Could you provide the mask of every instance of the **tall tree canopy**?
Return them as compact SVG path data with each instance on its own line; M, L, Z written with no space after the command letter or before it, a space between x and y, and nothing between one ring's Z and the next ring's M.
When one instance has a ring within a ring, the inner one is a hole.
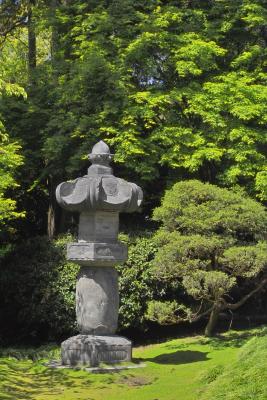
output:
M154 1L150 2L121 0L108 2L77 2L60 10L57 23L65 35L61 35L61 47L69 64L61 78L59 90L60 96L52 122L61 128L61 134L49 131L49 139L46 143L48 158L52 146L51 158L55 157L54 143L62 142L61 147L76 145L79 159L84 155L95 135L104 135L116 149L118 162L125 163L143 178L149 180L160 175L160 165L181 173L181 169L190 173L198 172L203 178L227 184L242 183L253 189L256 180L260 192L266 164L266 102L267 96L264 58L266 42L265 24L266 6L262 0L251 5L251 1L190 1ZM72 154L68 166L74 168L77 155Z
M22 7L23 25L8 34L3 46L3 54L11 49L16 53L16 77L10 68L10 60L3 59L11 79L24 86L29 96L25 102L7 98L1 105L10 134L16 139L20 138L25 158L25 172L22 177L27 209L36 196L42 199L44 217L49 201L49 222L51 235L59 221L55 220L54 188L59 180L72 177L85 171L87 155L91 147L100 137L113 146L121 174L138 179L150 194L147 206L153 206L167 183L182 178L195 177L225 186L242 185L250 194L266 201L267 174L266 165L266 108L267 100L266 77L267 6L265 0L202 0L134 1L126 0L55 1L26 2L26 20ZM7 26L14 20L6 12L1 15ZM158 194L151 189L157 179Z
M16 208L16 201L14 196L9 196L11 189L18 186L16 180L16 170L22 163L22 157L19 153L21 147L18 142L11 141L5 129L3 116L0 113L0 191L0 234L5 224L6 225L12 219L23 216L24 212L18 212ZM4 77L0 70L0 102L2 96L10 96L14 95L19 96L25 96L24 90L17 85L8 83L3 80Z

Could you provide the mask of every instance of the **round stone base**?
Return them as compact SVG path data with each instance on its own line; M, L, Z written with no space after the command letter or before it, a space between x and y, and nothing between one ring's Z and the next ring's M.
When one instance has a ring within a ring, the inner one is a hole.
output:
M120 365L116 364L107 365L96 367L89 367L85 365L79 365L75 366L67 365L62 365L61 361L55 360L51 360L48 362L44 363L45 366L49 368L58 369L66 369L81 370L93 373L101 373L118 372L126 370L143 368L147 366L145 363L136 363L134 364L120 363Z
M127 338L116 336L88 335L78 335L68 339L61 344L61 355L62 365L68 365L72 366L81 365L87 365L92 367L96 367L102 362L110 364L128 361L131 361L132 353L132 343Z

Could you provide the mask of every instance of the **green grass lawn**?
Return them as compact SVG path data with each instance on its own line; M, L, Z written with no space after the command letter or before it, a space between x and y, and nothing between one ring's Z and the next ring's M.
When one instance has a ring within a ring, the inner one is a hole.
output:
M189 400L228 399L229 385L233 374L232 367L236 372L242 364L248 372L248 353L255 361L254 352L246 348L247 344L240 352L240 347L257 334L258 338L253 340L262 340L262 330L250 330L248 331L236 332L232 331L217 338L209 339L199 336L172 340L159 344L136 348L133 355L135 359L146 363L147 367L113 373L95 374L84 371L61 369L50 369L43 365L46 360L42 357L48 352L41 350L25 351L25 358L17 359L23 356L23 352L9 349L1 351L0 366L0 400L7 400L49 400L119 400ZM213 394L218 392L218 387L222 386L226 389L228 384L228 389L219 397ZM229 397L229 399L241 400L249 400L251 397ZM267 397L257 397L255 390L253 400L266 400ZM49 352L53 358L59 352L56 348ZM34 361L26 358L26 354L31 357L35 356L39 359ZM265 335L265 349L267 348L266 337ZM263 344L258 348L261 353ZM254 375L257 369L254 364ZM238 381L232 383L238 386ZM217 380L219 383L216 390Z

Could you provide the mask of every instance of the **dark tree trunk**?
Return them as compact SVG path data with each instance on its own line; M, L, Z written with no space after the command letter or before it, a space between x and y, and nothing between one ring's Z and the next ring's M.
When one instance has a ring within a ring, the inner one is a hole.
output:
M54 238L55 234L56 236L57 228L58 206L56 201L55 192L57 184L52 176L50 176L48 180L49 196L49 202L47 220L47 234L50 239Z
M60 209L60 218L58 226L58 233L64 233L66 229L66 211L64 209Z
M217 323L219 317L219 313L224 310L235 310L242 306L248 300L256 293L263 289L266 286L267 282L267 278L265 277L266 278L262 279L259 285L249 293L236 303L232 304L231 303L227 303L223 298L221 298L213 305L208 323L205 329L205 336L213 336L214 330Z
M56 228L55 220L56 216L55 213L55 209L52 202L50 202L48 210L48 214L47 229L47 233L49 238L51 239L55 236Z
M32 13L32 9L30 5L29 4L28 13L28 25L27 23L28 29L28 59L29 77L32 82L32 73L36 67L36 37L34 21Z
M215 303L212 309L208 323L205 329L205 336L209 336L207 337L213 336L215 327L218 321L220 311L220 307L216 304Z
M47 234L50 239L53 239L57 234L64 233L66 229L66 218L67 214L65 210L59 207L58 203L57 203L55 194L57 185L59 181L50 175L48 180L49 198L49 202L47 216Z
M56 13L57 9L59 6L59 1L57 0L51 0L50 3L50 23L52 28L51 43L51 60L54 64L57 59L57 53L59 49L59 38L57 25L56 20Z

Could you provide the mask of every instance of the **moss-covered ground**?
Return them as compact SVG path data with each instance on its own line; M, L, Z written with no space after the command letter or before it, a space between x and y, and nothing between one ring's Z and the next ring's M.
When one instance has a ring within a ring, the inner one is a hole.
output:
M53 369L43 366L48 353L53 359L58 353L58 349L54 348L50 349L26 350L7 349L0 352L0 400L7 400L105 400L184 400L209 399L266 400L267 397L260 397L264 390L260 392L255 389L257 374L257 367L253 366L254 397L227 397L231 391L231 384L237 387L242 381L242 373L247 373L244 384L249 380L248 376L249 364L248 356L256 363L255 353L249 347L251 338L258 336L254 339L253 349L256 345L255 341L265 340L265 349L267 349L266 330L250 330L239 332L232 331L212 339L208 339L200 336L195 337L181 338L134 349L135 362L146 362L146 368L125 370L120 372L93 374L82 370ZM240 375L236 383L232 378L239 370ZM258 352L263 352L264 343L258 345ZM219 393L220 386L228 389ZM239 348L247 343L243 349Z

